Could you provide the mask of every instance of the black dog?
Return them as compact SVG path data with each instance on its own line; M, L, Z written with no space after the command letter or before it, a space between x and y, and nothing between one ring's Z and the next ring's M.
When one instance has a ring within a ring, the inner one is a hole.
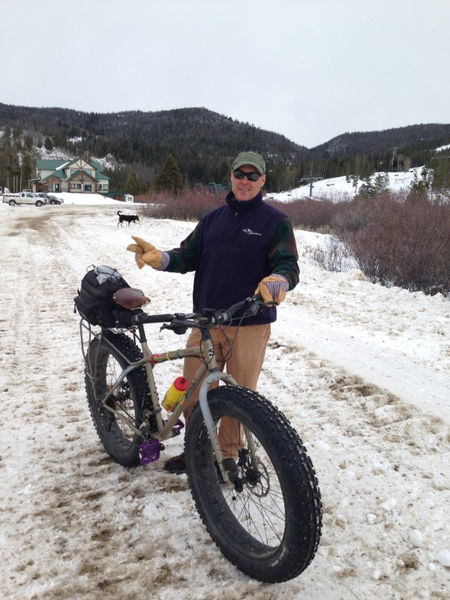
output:
M129 226L131 222L140 222L139 216L137 215L130 215L124 214L119 210L117 213L119 220L117 224L117 226L123 224L123 222L127 222Z

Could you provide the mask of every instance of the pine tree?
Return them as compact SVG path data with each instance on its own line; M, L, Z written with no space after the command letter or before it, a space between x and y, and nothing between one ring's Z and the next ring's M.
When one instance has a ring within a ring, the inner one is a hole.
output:
M373 185L375 189L375 193L378 194L382 192L388 188L389 186L389 177L387 173L383 173L379 172L375 177L373 181Z
M446 153L441 153L436 154L431 161L431 168L434 174L433 179L432 186L435 191L448 190L450 189L450 152Z
M170 191L176 194L183 189L183 176L172 154L169 154L164 164L154 177L152 184L152 188L156 191L161 191L165 190Z
M361 178L363 182L359 189L359 195L368 197L376 195L377 191L373 181L372 182L372 177L373 176L369 175L367 177Z
M124 191L135 196L139 194L141 192L140 185L139 181L138 180L137 175L135 170L133 170L128 177L125 183L124 187Z
M423 167L420 174L420 179L418 176L416 170L414 173L414 179L410 186L411 190L417 192L422 193L430 189L433 179L433 170Z

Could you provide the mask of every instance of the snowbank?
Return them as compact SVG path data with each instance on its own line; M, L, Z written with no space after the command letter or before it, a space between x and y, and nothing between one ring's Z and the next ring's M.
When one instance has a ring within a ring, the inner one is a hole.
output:
M63 199L65 205L101 206L120 206L124 206L124 202L119 201L99 194L92 193L73 193L63 192L61 193L53 193L51 194Z

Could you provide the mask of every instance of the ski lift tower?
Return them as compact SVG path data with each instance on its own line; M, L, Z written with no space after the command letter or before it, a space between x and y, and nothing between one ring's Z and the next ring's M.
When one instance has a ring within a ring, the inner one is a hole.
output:
M310 191L309 196L312 197L313 182L317 181L322 180L325 178L323 176L313 175L312 170L312 168L309 176L302 177L299 181L300 184L309 183L310 185Z

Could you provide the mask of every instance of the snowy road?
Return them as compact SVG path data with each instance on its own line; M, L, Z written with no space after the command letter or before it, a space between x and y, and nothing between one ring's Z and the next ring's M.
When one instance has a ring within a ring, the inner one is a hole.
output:
M397 348L387 349L384 343L377 340L375 334L369 331L366 336L360 337L353 332L338 327L332 322L321 322L307 315L302 311L295 311L296 328L301 330L300 339L301 345L334 364L338 365L368 382L392 393L407 403L413 404L425 413L436 416L450 422L450 378L448 372L441 369L438 365L430 364ZM274 332L280 331L280 335L288 335L282 325L278 324L274 327Z
M450 541L448 528L449 470L448 386L450 362L449 301L371 285L357 272L330 275L307 261L307 246L317 242L319 236L298 232L303 283L290 293L274 327L258 389L283 410L302 436L316 468L324 502L323 539L313 564L298 579L274 586L250 580L226 561L209 539L195 511L185 476L168 476L158 462L145 469L126 470L112 462L103 451L89 417L84 394L77 316L72 313L72 298L87 265L97 262L117 267L128 281L150 294L152 311L190 310L191 273L183 276L146 270L138 272L129 253L123 250L134 232L165 249L175 246L193 228L191 223L144 220L139 226L116 228L115 208L72 206L12 209L1 205L0 238L3 278L0 299L0 400L3 418L0 433L0 509L1 595L9 600L54 599L197 600L274 599L343 600L391 599L396 600L448 598ZM151 335L153 349L176 348L181 339L155 328ZM164 388L180 372L181 364L173 363L156 375ZM182 447L181 437L168 444L167 457L178 453Z

